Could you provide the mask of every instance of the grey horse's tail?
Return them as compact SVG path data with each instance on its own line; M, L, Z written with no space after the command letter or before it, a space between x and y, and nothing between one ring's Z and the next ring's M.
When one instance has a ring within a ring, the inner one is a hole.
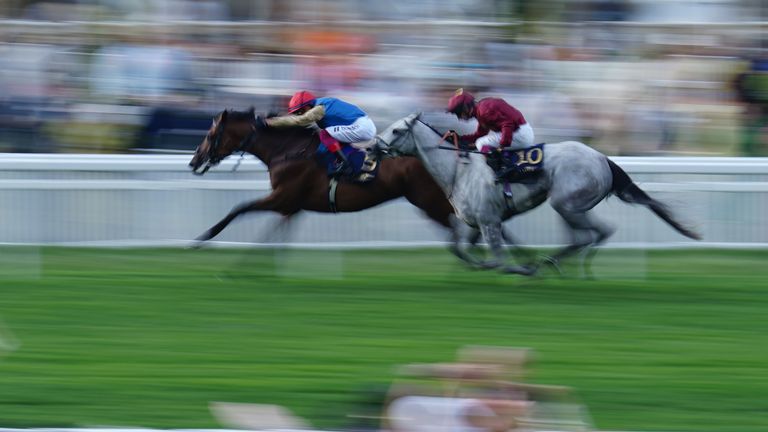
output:
M701 235L692 229L685 226L675 219L666 205L652 198L635 184L624 170L608 158L608 163L611 170L613 181L612 191L618 197L627 203L640 204L647 206L654 213L683 235L692 239L701 240Z

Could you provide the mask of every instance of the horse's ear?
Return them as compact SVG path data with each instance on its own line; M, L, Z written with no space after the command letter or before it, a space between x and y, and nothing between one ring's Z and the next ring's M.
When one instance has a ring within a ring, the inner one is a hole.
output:
M255 117L255 108L254 106L250 106L248 110L248 114L249 113L251 117Z
M222 113L220 118L220 122L222 122L226 120L229 111L225 109Z
M406 122L409 126L413 124L416 120L419 120L422 114L422 112L413 112L413 113L406 117Z

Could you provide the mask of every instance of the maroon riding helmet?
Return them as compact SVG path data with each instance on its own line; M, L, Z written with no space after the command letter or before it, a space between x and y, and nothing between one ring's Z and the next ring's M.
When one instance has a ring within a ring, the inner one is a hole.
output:
M471 93L467 92L462 89L459 89L450 99L446 111L457 115L466 107L470 107L474 105L475 98Z

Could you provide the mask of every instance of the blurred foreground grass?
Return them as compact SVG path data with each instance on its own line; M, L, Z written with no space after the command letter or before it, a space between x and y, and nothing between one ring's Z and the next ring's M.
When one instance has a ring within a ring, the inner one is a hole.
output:
M532 381L573 386L585 401L598 428L616 430L717 431L768 431L768 318L768 251L601 251L595 261L596 281L549 277L532 279L466 270L444 250L371 251L90 249L4 247L0 255L0 427L109 425L191 428L220 428L208 410L209 401L248 402L282 404L319 427L343 427L362 387L389 383L396 364L453 360L456 349L468 343L532 347L539 354Z

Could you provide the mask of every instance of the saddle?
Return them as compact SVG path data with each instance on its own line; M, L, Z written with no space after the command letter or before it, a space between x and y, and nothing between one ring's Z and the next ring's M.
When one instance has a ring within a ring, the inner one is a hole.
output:
M371 148L367 148L363 149L350 146L343 146L342 151L347 158L349 165L346 170L342 170L342 164L334 154L326 151L317 153L318 162L325 167L328 177L343 181L358 183L367 183L373 181L376 177L379 167L379 155Z
M495 174L497 182L521 182L523 183L536 181L539 175L542 173L544 165L544 153L543 149L544 143L540 143L533 146L522 149L499 149L488 154L486 160L488 164L493 170Z

